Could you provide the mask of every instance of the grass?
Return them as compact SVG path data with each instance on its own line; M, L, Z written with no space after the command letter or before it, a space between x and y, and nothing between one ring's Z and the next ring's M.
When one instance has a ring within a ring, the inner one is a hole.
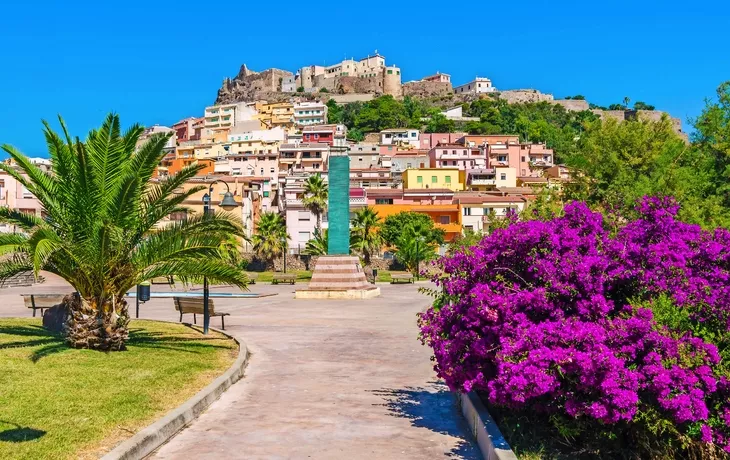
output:
M44 330L39 319L1 319L0 324L0 458L29 459L96 458L193 395L228 368L236 358L238 349L234 341L216 333L204 337L198 330L182 325L148 321L134 320L130 323L130 338L127 351L110 353L67 348L60 337Z
M265 272L248 272L259 275L256 279L256 283L271 283L273 278L274 274L283 272L263 271ZM311 280L312 275L311 271L303 271L287 271L287 273L295 273L297 276L297 282L307 282Z

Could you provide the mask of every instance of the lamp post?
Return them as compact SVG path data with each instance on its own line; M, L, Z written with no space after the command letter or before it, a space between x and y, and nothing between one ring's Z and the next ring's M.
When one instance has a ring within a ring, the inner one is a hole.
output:
M237 207L238 205L230 191L228 183L222 180L216 180L210 184L208 192L204 195L202 199L204 207L204 215L207 216L212 213L212 203L211 199L213 192L213 185L219 182L226 185L226 191L223 198L219 204L219 206L225 210L231 210ZM209 331L210 314L209 311L209 285L207 276L204 276L203 285L203 314L204 318L203 323L203 332L206 336Z

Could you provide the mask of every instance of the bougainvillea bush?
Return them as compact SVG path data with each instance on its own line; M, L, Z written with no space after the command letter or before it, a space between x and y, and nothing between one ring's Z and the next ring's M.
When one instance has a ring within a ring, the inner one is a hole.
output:
M438 261L442 273L433 279L439 286L436 303L419 318L423 342L433 348L437 373L455 391L479 390L492 406L514 413L540 414L560 427L561 432L584 438L587 430L630 445L634 449L651 449L662 446L672 452L730 449L730 386L725 357L730 326L730 232L722 228L711 232L676 220L677 204L672 198L646 197L638 206L639 218L608 230L602 216L581 203L567 204L563 216L546 221L517 222L484 238L478 245Z

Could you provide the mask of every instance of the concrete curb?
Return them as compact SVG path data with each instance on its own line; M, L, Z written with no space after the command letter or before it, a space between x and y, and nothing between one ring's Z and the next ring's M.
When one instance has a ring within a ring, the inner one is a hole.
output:
M132 437L121 443L114 449L102 457L102 460L136 460L144 458L170 439L188 424L196 418L226 391L230 386L243 377L249 356L246 344L225 332L211 327L210 330L220 333L234 340L239 346L239 355L231 367L223 374L180 406L170 411L162 418L141 430Z
M468 393L457 393L456 395L461 411L469 426L471 433L476 440L484 460L517 460L517 457L501 433L497 425L492 418L476 393L472 391Z

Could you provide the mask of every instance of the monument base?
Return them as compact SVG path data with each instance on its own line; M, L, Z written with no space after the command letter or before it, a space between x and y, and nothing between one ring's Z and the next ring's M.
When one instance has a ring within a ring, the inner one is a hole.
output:
M321 256L317 261L310 283L306 289L296 290L295 299L366 299L380 296L380 289L368 281L357 257L351 256Z

